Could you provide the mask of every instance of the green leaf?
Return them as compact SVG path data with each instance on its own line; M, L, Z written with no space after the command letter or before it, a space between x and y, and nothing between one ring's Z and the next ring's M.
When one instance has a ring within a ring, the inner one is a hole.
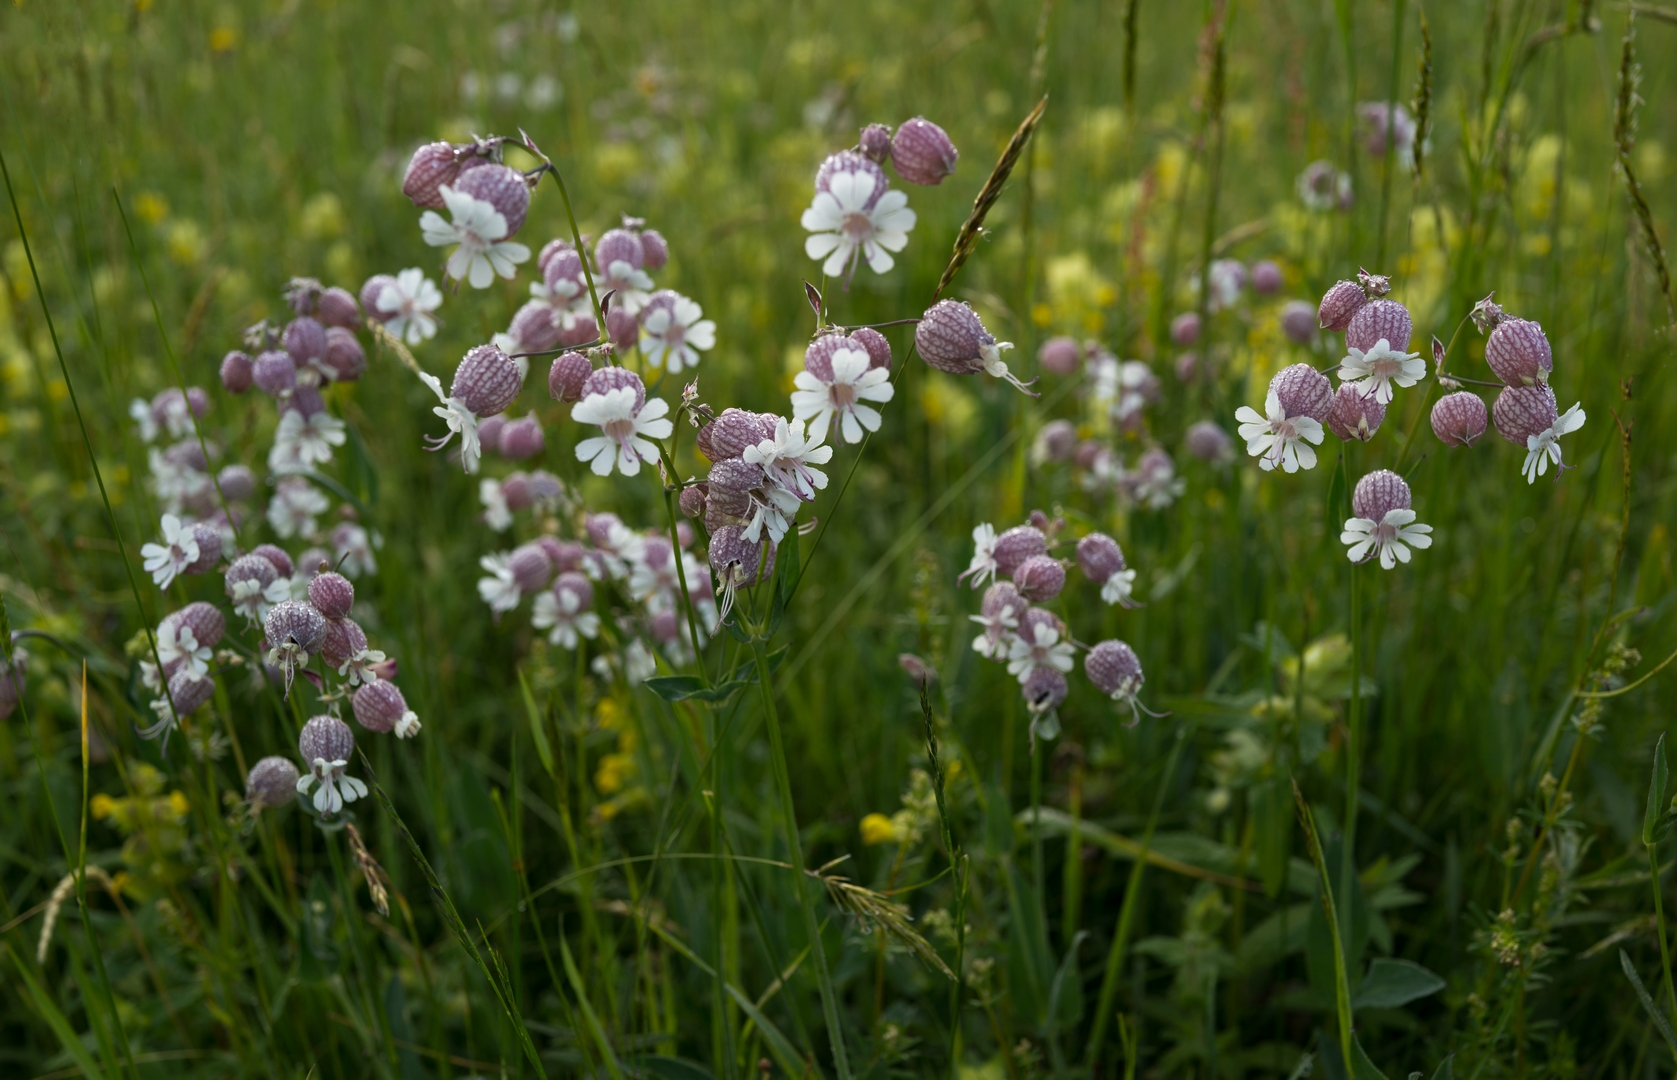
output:
M692 699L713 703L723 702L740 689L758 682L755 662L748 662L735 669L728 679L713 687L707 687L697 676L681 675L648 678L644 685L663 700L672 702ZM776 671L787 655L789 646L784 646L766 655L770 673Z
M691 698L707 689L697 676L683 675L648 678L643 684L663 700L673 702Z
M1337 536L1345 521L1344 508L1347 484L1345 455L1342 453L1331 477L1325 503L1325 521L1329 536Z
M1272 899L1278 897L1288 881L1293 815L1290 796L1284 777L1276 776L1255 785L1248 791L1248 804L1254 823L1259 873L1266 895Z
M1651 847L1658 841L1657 831L1665 806L1665 795L1668 778L1668 767L1664 750L1664 735L1662 731L1655 748L1652 774L1648 791L1642 834L1644 845Z
M551 778L557 779L556 767L552 749L547 737L543 713L538 707L523 673L519 668L518 675L522 697L525 704L533 740L539 757L544 768Z
M1387 1080L1385 1074L1376 1066L1371 1061L1353 1033L1352 1040L1352 1075L1355 1080Z
M1430 970L1407 960L1383 958L1373 960L1353 1002L1353 1008L1396 1008L1423 997L1436 993L1445 986L1445 981Z
M703 1065L686 1059L657 1055L645 1055L625 1062L634 1070L665 1080L714 1080L714 1074Z
M777 550L776 578L767 633L772 636L778 629L786 609L795 593L801 573L801 558L798 537L795 531L789 536L789 542L783 542Z
M1621 966L1626 976L1630 980L1643 1007L1667 1043L1673 1054L1677 1057L1677 1037L1669 1023L1656 1005L1637 972L1626 952L1620 948Z
M1447 1056L1434 1073L1432 1080L1454 1080L1453 1075L1453 1054Z

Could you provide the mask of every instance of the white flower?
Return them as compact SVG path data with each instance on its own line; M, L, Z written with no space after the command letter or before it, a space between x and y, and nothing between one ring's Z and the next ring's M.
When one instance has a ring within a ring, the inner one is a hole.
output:
M130 403L128 412L136 425L139 438L146 443L152 443L159 435L159 426L152 412L150 404L143 399L135 398Z
M749 493L754 507L752 516L742 534L753 543L758 543L766 529L771 541L778 544L791 529L801 500L795 494L782 488L777 483L769 482Z
M870 401L883 403L892 400L895 391L887 368L871 368L868 353L855 349L838 349L831 358L832 378L826 382L808 371L799 371L793 382L799 388L790 395L794 418L810 421L808 429L811 438L818 442L823 441L834 418L838 417L840 433L845 442L853 444L861 441L865 432L878 431L882 417L878 410L861 402Z
M346 439L344 422L322 410L308 417L295 410L287 410L282 416L276 432L274 445L269 454L268 463L270 470L281 474L305 470L330 461L332 457L332 447L344 445Z
M1116 357L1103 353L1089 360L1087 367L1088 373L1087 380L1088 394L1097 405L1109 403L1116 399L1121 388L1123 369Z
M453 219L447 222L436 211L428 210L419 219L424 239L429 246L459 245L450 255L446 265L448 275L457 280L468 280L471 286L478 289L488 288L497 274L509 280L516 275L516 265L530 258L529 247L506 239L508 228L506 219L491 203L454 190L450 185L441 185L439 191Z
M640 329L640 347L648 363L655 367L667 365L669 372L676 373L699 362L699 352L715 346L715 322L703 318L701 306L687 297L676 296L672 308L661 305L648 312Z
M984 628L984 632L974 639L972 647L983 657L993 660L1006 660L1018 623L1013 607L1006 607L997 615L990 618L981 614L969 616L970 620Z
M291 579L286 577L278 577L264 588L258 579L251 578L235 582L231 598L235 611L246 616L248 620L259 624L273 605L292 598Z
M185 568L198 560L200 553L192 528L175 515L167 513L161 516L162 544L148 543L142 547L143 566L158 586L166 589Z
M1026 682L1030 671L1036 667L1049 666L1068 673L1074 666L1074 649L1070 642L1060 642L1058 631L1045 623L1038 623L1035 629L1035 641L1028 641L1021 635L1014 636L1008 646L1008 671L1017 677L1020 683Z
M196 677L202 677L208 674L208 663L212 655L210 648L199 644L191 626L165 624L156 636L157 658L166 669L177 661L182 661L182 670L188 670Z
M458 433L461 437L460 459L464 472L475 475L480 465L482 450L478 434L478 418L463 402L444 393L441 382L436 376L422 372L418 375L442 403L433 408L433 413L445 420L449 433L441 438L426 436L428 450L440 450Z
M269 523L280 538L287 539L298 536L308 536L316 531L316 516L329 509L329 500L306 480L294 477L279 480L274 496L269 502L266 515Z
M958 577L958 581L972 575L971 587L976 589L989 580L993 580L998 569L994 551L997 540L997 533L990 523L983 523L972 529L972 534L975 550L968 568Z
M480 500L485 508L483 519L494 531L503 532L512 526L514 519L502 490L501 482L491 478L480 480L479 491Z
M150 487L169 512L178 514L185 504L198 502L210 494L213 483L207 474L186 463L171 463L161 451L154 446L147 451L150 474Z
M801 225L813 234L806 239L805 250L811 259L824 260L822 271L830 277L849 276L862 258L876 274L885 274L895 265L890 252L902 250L916 221L916 214L907 207L907 196L898 190L887 190L870 209L866 205L874 190L874 178L863 172L840 171L831 176L828 191L817 193L811 206L802 213Z
M375 300L375 305L379 311L389 316L385 322L386 329L394 336L403 339L410 345L416 345L433 337L437 330L437 321L432 313L441 305L443 297L437 286L418 268L408 268L395 275L395 285L384 285Z
M1322 424L1309 416L1287 417L1279 402L1276 392L1271 388L1266 399L1267 420L1250 407L1242 406L1235 415L1240 422L1238 432L1247 442L1248 453L1253 456L1262 455L1259 467L1270 472L1279 465L1288 473L1313 468L1316 462L1316 453L1309 444L1320 444L1324 439Z
M641 461L657 459L659 449L649 440L670 437L674 426L666 417L669 405L661 399L649 399L637 412L634 387L621 387L602 394L591 395L574 406L571 415L574 421L600 426L603 435L580 440L576 448L577 460L591 462L591 470L598 476L610 475L614 464L626 477L638 474Z
M1431 525L1415 524L1416 514L1412 509L1394 509L1387 512L1379 523L1367 518L1352 518L1345 521L1340 540L1349 546L1348 558L1356 564L1365 561L1377 554L1382 568L1390 570L1397 561L1410 562L1410 547L1425 549L1431 547Z
M377 573L377 566L374 549L383 545L382 536L370 533L358 523L343 521L333 528L331 536L335 562L338 572L352 579Z
M550 643L568 649L575 649L583 638L592 639L597 636L600 623L599 616L591 610L582 610L577 594L568 590L561 590L557 595L551 590L545 590L535 598L531 620L533 628L549 630L548 639Z
M802 501L813 501L816 490L827 487L828 479L825 472L809 467L813 464L823 464L831 459L833 451L830 446L822 445L822 439L814 436L806 437L802 420L788 421L782 417L777 419L775 435L743 450L742 459L747 463L760 465L770 480Z
M1113 572L1103 585L1100 594L1103 601L1109 605L1117 604L1126 607L1138 606L1133 601L1133 589L1137 571L1131 568Z
M369 684L378 680L379 675L376 667L387 659L386 655L381 651L364 647L338 667L338 673L345 678L350 686Z
M1536 435L1527 436L1528 453L1521 470L1530 483L1534 483L1537 477L1545 474L1551 460L1560 471L1565 469L1558 440L1563 435L1580 429L1586 421L1586 414L1581 410L1580 403L1575 403L1567 412L1561 415L1551 427Z
M311 800L317 811L324 815L337 814L345 804L366 796L369 790L363 781L343 775L349 762L342 759L329 761L317 757L310 765L310 771L300 777L296 785L298 792L306 794L318 784Z
M655 675L657 670L656 662L650 651L640 639L636 638L630 642L623 652L622 661L626 681L633 685L641 683Z
M490 575L479 579L477 586L480 596L497 616L518 606L522 593L511 569L509 554L503 552L480 557L480 566Z
M614 260L604 268L604 272L596 285L596 289L602 296L608 291L615 291L611 307L622 309L626 314L637 315L646 305L654 282L644 270L638 269L625 260Z
M1384 405L1392 400L1394 382L1398 387L1409 388L1426 375L1426 362L1417 354L1406 353L1392 348L1387 340L1383 338L1365 352L1354 347L1348 347L1348 354L1341 363L1339 372L1342 383L1363 384L1363 393L1367 394L1371 387L1376 401Z
M532 282L530 292L533 298L547 302L554 309L556 323L563 332L571 332L583 316L592 317L592 302L584 283L572 278L561 278L550 287L543 281ZM623 306L627 312L629 307L622 303L622 293L612 300L612 307Z
M1095 453L1089 467L1082 480L1082 486L1086 491L1095 492L1122 490L1129 482L1129 473L1116 453L1106 447L1099 447Z

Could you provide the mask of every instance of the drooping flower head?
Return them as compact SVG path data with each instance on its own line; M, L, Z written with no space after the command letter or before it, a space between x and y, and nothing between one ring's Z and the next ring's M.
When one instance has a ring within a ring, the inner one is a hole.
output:
M1239 435L1247 441L1248 454L1260 458L1259 466L1267 472L1281 466L1288 473L1312 468L1317 460L1313 445L1320 445L1323 438L1323 423L1332 407L1332 389L1328 379L1305 363L1283 369L1272 379L1266 399L1266 415L1261 415L1249 407L1242 407L1236 414Z
M318 652L326 634L326 619L310 603L285 600L273 605L264 619L264 629L269 649L265 658L267 663L282 670L287 697L296 672L307 666L312 655Z
M1051 667L1063 672L1073 670L1075 651L1071 643L1062 639L1065 633L1064 625L1057 616L1043 608L1029 608L1020 615L1018 628L1008 647L1008 671L1024 684L1033 668Z
M572 409L571 418L576 421L601 427L602 435L581 440L575 449L578 461L587 461L596 475L609 475L614 466L625 476L637 476L642 461L655 461L659 450L651 440L667 438L674 432L673 423L667 418L668 404L661 399L646 400L644 385L639 377L623 368L609 367L592 372L585 381L581 400Z
M353 695L351 705L356 718L367 730L379 733L394 732L399 739L406 739L417 735L422 726L416 714L408 706L400 690L392 681L375 680L364 684Z
M654 367L665 367L673 374L697 365L701 352L715 347L715 321L702 318L702 309L695 301L669 290L661 290L649 299L640 313L640 348L648 363Z
M1464 390L1445 395L1432 408L1430 418L1432 428L1438 438L1448 446L1472 446L1487 430L1488 412L1483 400L1477 394Z
M1056 559L1045 555L1037 555L1026 559L1015 568L1012 578L1022 596L1034 603L1045 603L1054 599L1063 589L1066 579L1065 567Z
M1352 497L1353 517L1345 522L1340 541L1348 545L1348 556L1352 562L1359 563L1378 557L1381 567L1389 570L1399 561L1410 562L1410 548L1425 549L1431 546L1430 526L1416 523L1416 514L1411 508L1411 494L1408 485L1397 473L1387 470L1379 470L1363 476L1355 486Z
M1533 321L1515 318L1502 318L1492 329L1486 342L1485 359L1500 381L1510 386L1530 386L1547 383L1553 368L1553 358L1550 344L1540 325Z
M971 621L979 624L984 630L973 642L973 649L988 659L1000 661L1005 660L1014 634L1029 605L1010 581L999 581L989 587L983 598L979 615L970 616Z
M1559 439L1564 435L1582 428L1587 417L1578 402L1563 414L1558 412L1554 390L1542 383L1529 386L1509 386L1500 392L1493 406L1493 418L1498 432L1511 442L1525 446L1528 452L1521 471L1530 484L1546 473L1551 462L1558 467L1557 477L1568 467L1564 464Z
M444 142L432 142L416 149L405 172L402 191L418 207L440 210L447 206L439 189L445 184L453 184L464 171L491 163L484 149L474 144L457 146Z
M806 351L805 369L794 377L796 389L791 396L794 418L808 422L810 438L818 442L825 439L830 426L836 423L841 436L847 444L860 442L866 432L878 431L882 418L880 412L867 402L883 403L892 400L894 388L890 381L888 366L875 366L866 349L849 336L834 334L818 338Z
M160 524L162 543L146 543L142 548L143 566L159 587L167 589L175 578L200 560L200 548L194 527L172 514L163 514Z
M466 472L475 474L481 459L482 449L478 433L479 421L504 411L517 397L522 385L522 376L515 362L493 344L477 346L468 351L457 368L448 395L444 395L440 381L433 375L422 373L420 377L442 403L432 411L444 419L449 429L448 434L440 438L426 436L427 448L433 451L443 449L457 433L461 436L461 463Z
M529 190L522 174L506 166L490 164L466 172L452 185L444 184L437 188L453 220L446 220L434 210L427 210L419 219L425 243L438 247L456 246L446 264L448 276L479 289L487 288L497 275L508 280L515 276L517 265L530 259L529 247L509 239L521 228L529 203Z
M806 255L815 260L824 260L822 271L830 277L843 277L847 283L862 260L877 274L887 273L895 264L891 253L903 250L917 215L908 208L906 194L886 188L885 176L876 164L859 154L845 150L829 158L818 172L815 198L800 218L802 226L812 234L805 240Z
M1366 442L1371 439L1384 419L1386 408L1371 389L1365 389L1364 384L1353 382L1343 382L1336 393L1325 426L1337 437L1344 441L1357 440Z
M299 738L299 752L309 770L297 780L296 791L306 794L313 790L312 802L316 810L324 816L340 813L345 804L366 796L369 790L363 781L344 775L354 750L354 736L349 726L335 716L316 716L305 724Z
M251 769L247 777L246 800L254 811L278 808L288 804L294 799L300 774L294 763L285 757L274 755L260 759Z
M898 175L908 182L924 186L936 185L954 172L959 156L958 151L944 130L936 124L921 117L915 117L900 125L890 142L890 156Z
M743 529L732 525L719 528L712 532L709 548L709 562L719 587L721 600L720 617L726 619L738 589L751 586L773 574L776 555L775 545L767 539L756 541L747 538Z
M574 650L582 639L594 639L597 635L600 623L599 617L593 610L593 587L585 576L575 571L566 571L558 576L550 589L536 597L532 617L532 627L548 630L549 643Z
M1113 538L1103 533L1095 532L1080 539L1076 548L1076 556L1081 569L1090 582L1101 587L1101 599L1109 605L1114 604L1129 608L1142 606L1132 596L1137 571L1127 567L1121 548Z
M1337 331L1347 330L1354 315L1368 302L1367 294L1358 282L1342 280L1335 283L1324 295L1317 310L1319 324L1322 329Z
M1191 456L1214 465L1224 465L1234 458L1233 440L1221 426L1210 420L1201 420L1190 426L1185 434L1184 447Z
M1011 343L997 341L985 328L976 312L967 303L942 299L925 312L915 330L915 346L928 365L951 374L968 375L983 372L1002 379L1029 393L1027 386L1011 374L1000 355L1013 347Z
M613 303L631 315L638 314L648 302L648 295L654 283L645 270L646 254L641 235L625 227L607 230L600 238L595 247L595 264L601 269L597 288L602 294L608 290L616 292Z
M1122 640L1110 639L1096 644L1085 657L1084 664L1086 673L1096 688L1113 700L1131 708L1133 718L1127 726L1134 726L1139 722L1141 709L1137 697L1145 681L1143 670L1133 649Z

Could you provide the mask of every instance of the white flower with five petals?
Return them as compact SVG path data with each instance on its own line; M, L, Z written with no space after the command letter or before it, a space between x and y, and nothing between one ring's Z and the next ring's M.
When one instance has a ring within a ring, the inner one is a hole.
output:
M1528 480L1528 484L1534 483L1537 477L1545 474L1551 460L1561 472L1568 467L1563 464L1562 453L1558 440L1563 435L1580 429L1586 421L1586 415L1581 408L1581 403L1575 403L1567 412L1559 416L1556 422L1546 430L1527 439L1528 454L1522 468L1522 473Z
M640 329L640 348L648 363L654 367L664 366L673 374L698 364L701 351L707 351L715 346L715 322L703 318L700 305L685 296L676 296L671 306L658 305L646 314Z
M346 438L344 421L324 411L305 417L300 411L288 410L282 415L268 459L269 469L280 474L303 471L332 460L332 447L344 445Z
M510 555L505 552L482 556L479 564L488 576L478 579L477 586L481 598L486 602L497 617L502 613L516 609L522 596L522 591L514 576L511 566Z
M903 249L916 222L916 214L907 207L907 196L899 190L888 190L869 206L875 183L874 177L859 171L839 171L830 176L829 190L819 192L801 217L801 225L812 234L805 241L806 254L813 259L825 260L822 271L830 277L851 276L858 261L865 260L874 273L885 274L895 265L891 253Z
M971 587L977 589L987 581L994 579L998 569L995 554L997 534L992 524L983 523L973 528L971 533L975 549L968 568L958 577L957 582L972 575Z
M590 462L592 471L599 476L610 475L614 464L625 477L637 475L642 461L656 460L659 448L650 440L667 438L674 432L673 423L667 418L668 404L661 399L650 399L637 410L635 404L635 390L631 387L621 387L602 394L589 395L573 407L571 416L576 422L596 425L602 429L603 435L581 440L576 447L577 460Z
M798 420L788 421L782 417L777 419L775 435L743 450L742 459L747 463L759 465L774 484L805 502L813 501L816 489L824 489L828 482L827 474L809 466L828 462L832 458L833 448L822 444L822 437L806 436L804 421Z
M1340 540L1348 546L1348 558L1356 564L1378 556L1382 568L1390 570L1399 561L1406 563L1410 561L1410 548L1425 549L1431 546L1431 525L1415 524L1416 514L1412 509L1392 509L1378 522L1368 518L1352 518L1345 521Z
M375 300L376 309L385 315L385 327L392 335L416 346L435 335L438 323L433 313L442 303L442 293L420 268L408 268L395 275L395 285L384 285Z
M148 543L142 547L143 566L159 587L168 588L175 578L200 557L200 552L192 527L173 514L165 514L161 516L162 544Z
M1248 454L1260 457L1260 467L1267 472L1281 466L1288 473L1313 468L1316 462L1316 453L1310 444L1321 444L1324 437L1322 423L1308 416L1287 417L1275 391L1271 388L1266 399L1266 416L1261 416L1252 408L1244 406L1237 410L1238 432L1247 442Z
M809 371L800 371L793 380L798 389L791 394L794 418L808 421L809 436L817 442L824 440L831 424L837 419L840 433L845 442L853 444L861 441L865 432L877 432L881 423L880 411L862 402L889 402L895 394L888 368L871 368L868 354L862 349L838 349L831 358L831 379L823 380Z
M1360 385L1364 394L1372 392L1377 402L1387 405L1393 398L1393 386L1409 388L1426 375L1426 363L1420 356L1392 348L1386 338L1381 338L1367 352L1348 346L1348 355L1342 360L1339 371L1341 382Z
M189 670L194 677L202 677L208 674L208 664L213 654L207 646L200 645L192 628L184 625L175 625L167 622L160 628L156 640L157 658L166 669L180 660L182 667L176 670Z
M1038 667L1052 667L1067 673L1074 667L1075 647L1069 642L1060 642L1058 630L1045 623L1038 623L1035 628L1035 641L1028 641L1021 635L1015 634L1008 646L1008 670L1022 684L1026 682L1031 671Z
M451 279L468 281L473 288L486 289L497 275L510 280L516 273L516 267L531 257L527 245L504 239L509 231L505 217L491 203L457 191L449 185L441 185L439 191L453 220L446 220L434 210L427 210L420 219L423 238L428 245L439 247L458 245L448 258L446 269Z
M548 639L550 643L568 649L575 649L582 638L593 640L597 635L600 623L599 615L591 610L583 610L575 592L562 589L557 594L551 590L544 591L535 598L531 621L534 628L549 630Z

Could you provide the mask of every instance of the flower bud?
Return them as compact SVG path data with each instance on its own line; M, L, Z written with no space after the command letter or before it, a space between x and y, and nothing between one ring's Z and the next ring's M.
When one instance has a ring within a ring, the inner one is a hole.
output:
M1184 447L1191 456L1212 464L1221 464L1233 459L1234 453L1234 444L1227 432L1215 423L1207 420L1197 422L1189 428L1185 435Z
M257 483L254 473L245 465L233 464L221 469L217 476L217 482L224 497L231 501L248 499L255 494Z
M735 408L728 408L709 426L711 433L708 440L714 454L706 454L714 461L738 457L745 449L773 436L774 429L773 425L765 425L758 414Z
M1082 349L1074 339L1066 336L1056 336L1045 341L1039 348L1037 356L1039 366L1044 370L1057 375L1069 375L1075 372L1082 360Z
M324 356L325 365L332 373L335 380L347 382L356 380L365 372L367 365L365 353L355 334L348 330L336 326L326 329L327 346Z
M1412 321L1407 308L1399 302L1385 299L1376 299L1367 302L1354 313L1346 328L1346 346L1366 352L1374 348L1380 340L1385 340L1391 349L1401 352L1406 350L1412 333Z
M1099 642L1086 654L1084 662L1085 672L1097 689L1115 700L1132 701L1144 683L1144 676L1140 663L1133 650L1124 642L1114 639Z
M1055 709L1065 701L1069 688L1065 676L1058 669L1047 666L1037 666L1030 670L1023 684L1022 693L1032 713L1044 713Z
M553 565L547 553L539 543L529 543L520 546L511 553L508 565L514 580L524 594L532 594L540 591L546 587L553 573Z
M311 764L318 760L330 762L351 760L354 749L354 738L352 730L342 720L330 715L315 716L305 723L299 736L298 749L304 761Z
M1439 439L1448 446L1471 446L1486 432L1488 417L1487 407L1477 394L1467 391L1459 391L1444 396L1434 405L1430 417L1432 428Z
M320 295L314 317L327 326L353 330L361 324L360 309L354 296L341 287L334 286L326 289Z
M320 655L327 666L334 670L342 667L368 646L368 640L364 632L355 621L347 617L328 618L326 632L320 646Z
M232 394L243 394L251 388L253 362L251 356L241 351L235 350L227 353L220 367L220 378L225 389Z
M1029 602L1042 603L1051 600L1062 591L1066 578L1065 569L1059 561L1046 555L1036 555L1026 559L1017 566L1011 576L1020 592Z
M958 151L942 128L920 116L900 124L891 141L891 158L898 175L908 182L924 186L936 185L954 172L958 159Z
M768 543L766 557L763 550L766 539L755 543L745 538L742 527L729 525L716 529L712 535L709 550L709 560L711 568L723 583L735 587L748 587L758 582L759 568L764 579L772 576L776 557L776 549L772 542Z
M642 269L651 272L655 272L663 268L667 263L669 255L668 245L664 237L656 230L646 229L639 233L644 257Z
M317 651L324 637L326 628L325 618L310 603L286 600L273 606L264 620L265 634L271 646L278 647L293 645L301 652L311 654Z
M1077 447L1078 439L1075 425L1070 420L1058 419L1048 423L1039 431L1033 447L1033 456L1039 461L1058 461L1070 458Z
M354 587L347 578L335 572L328 571L317 574L308 585L308 600L327 619L341 619L348 617L354 602Z
M191 526L192 535L198 546L199 552L198 558L181 569L182 574L200 574L209 572L219 564L222 552L222 542L220 530L207 522L196 522Z
M449 393L475 415L484 418L503 412L517 397L522 385L522 377L515 362L493 344L478 345L468 351L457 368Z
M283 348L290 356L298 368L304 367L309 361L325 355L327 342L325 328L316 320L307 316L299 316L287 324L282 335Z
M287 805L294 800L300 774L294 763L285 757L275 755L262 758L251 768L247 779L246 798L254 810L272 809Z
M1335 394L1329 414L1323 423L1337 437L1347 442L1353 439L1368 442L1382 423L1387 407L1379 402L1372 391L1365 394L1357 384L1342 383Z
M963 375L974 374L985 370L986 362L998 359L1001 346L984 327L978 315L966 303L952 300L941 300L925 312L915 331L916 347L925 362L933 368L953 374Z
M1553 366L1551 345L1537 322L1516 318L1503 318L1491 331L1486 343L1485 359L1498 378L1509 386L1528 386L1547 383Z
M352 697L351 705L357 721L367 730L377 733L388 733L395 730L399 737L407 737L417 732L419 725L416 717L408 707L400 690L393 682L380 679L362 685ZM405 718L410 719L411 729L405 733L401 730Z
M681 512L689 518L700 519L705 518L708 485L702 483L682 488L678 501Z
M511 240L524 224L530 201L529 187L522 173L508 166L487 163L460 175L453 185L455 190L490 204L504 217L507 227L506 235L499 240Z
M852 345L861 348L868 353L870 369L878 368L890 370L893 358L890 343L884 334L872 327L860 327L850 333L849 338Z
M607 272L613 263L620 261L637 270L642 268L645 260L644 250L640 237L635 233L625 228L615 228L604 233L596 244L594 254L595 264Z
M402 191L418 207L441 210L447 207L439 191L442 185L454 183L462 171L488 162L470 151L470 147L457 147L445 142L436 142L420 146L411 158L404 177ZM366 304L362 299L369 312L375 310L375 306Z
M1269 389L1274 392L1287 417L1307 416L1325 423L1332 408L1334 398L1331 384L1327 377L1306 364L1296 364L1283 369L1275 375Z
M510 324L508 333L517 343L516 352L545 352L559 344L560 328L551 305L541 300L532 300L527 302L518 310Z
M890 128L884 124L873 123L861 129L858 145L858 151L876 164L883 165L891 155L892 141Z
M252 375L254 383L258 388L273 396L278 396L292 389L296 382L297 364L288 352L276 350L260 353L253 362Z
M380 296L386 288L396 288L399 284L393 275L379 274L369 278L362 287L360 294L360 304L370 318L381 323L387 322L396 317L399 311L385 311L380 308L378 301ZM442 206L439 200L438 209Z
M1320 328L1335 331L1346 330L1357 311L1369 301L1362 286L1356 282L1341 280L1329 289L1323 297L1318 308L1318 320Z
M1022 525L1008 529L997 538L993 552L998 576L1013 577L1020 564L1033 556L1045 555L1047 551L1046 537L1040 529L1029 525Z
M556 357L550 367L548 379L550 395L555 401L572 402L581 400L586 381L593 372L592 364L585 355L575 352L569 352Z
M569 238L556 238L543 245L538 254L536 261L538 270L551 286L552 280L547 277L549 267L555 259L564 253L576 254L575 244ZM580 259L577 264L580 275Z
M1254 264L1251 269L1251 281L1254 291L1262 295L1271 295L1283 288L1284 280L1280 267L1272 260L1263 260Z
M182 667L169 677L166 690L168 701L172 703L175 716L184 717L199 710L212 699L214 694L214 681L206 675L195 674L190 668Z
M1307 345L1313 340L1317 330L1317 312L1307 302L1295 300L1287 303L1282 309L1279 317L1280 327L1287 338L1296 344Z
M842 172L859 173L870 177L873 181L873 191L864 204L864 209L871 211L889 186L889 181L880 166L857 152L844 150L827 157L818 168L814 187L817 194L830 191L831 178L834 174Z
M1540 434L1555 424L1559 416L1555 395L1551 387L1540 384L1531 386L1510 386L1502 390L1494 401L1492 414L1497 431L1507 440L1522 448L1527 447L1529 437Z
M1081 570L1091 583L1102 586L1113 574L1127 569L1126 563L1120 547L1114 539L1103 533L1095 532L1084 537L1077 543L1076 556Z
M512 460L525 460L542 453L545 448L545 441L540 423L535 414L507 422L501 431L498 448L502 456Z
M225 633L225 617L217 607L207 602L198 601L168 615L159 626L160 633L180 628L191 629L199 646L213 649L222 639Z
M295 572L293 563L290 557L283 549L271 544L262 544L252 549L251 555L266 559L274 568L279 576L290 577Z
M1389 470L1377 470L1362 477L1354 487L1352 497L1352 510L1356 517L1368 519L1379 524L1390 510L1411 509L1411 493L1407 484L1399 474Z
M1201 329L1200 316L1195 312L1185 312L1172 319L1169 330L1171 342L1180 347L1192 346L1197 340Z
M500 452L500 442L502 434L508 422L504 416L496 415L483 420L478 426L478 438L481 449L486 454Z

